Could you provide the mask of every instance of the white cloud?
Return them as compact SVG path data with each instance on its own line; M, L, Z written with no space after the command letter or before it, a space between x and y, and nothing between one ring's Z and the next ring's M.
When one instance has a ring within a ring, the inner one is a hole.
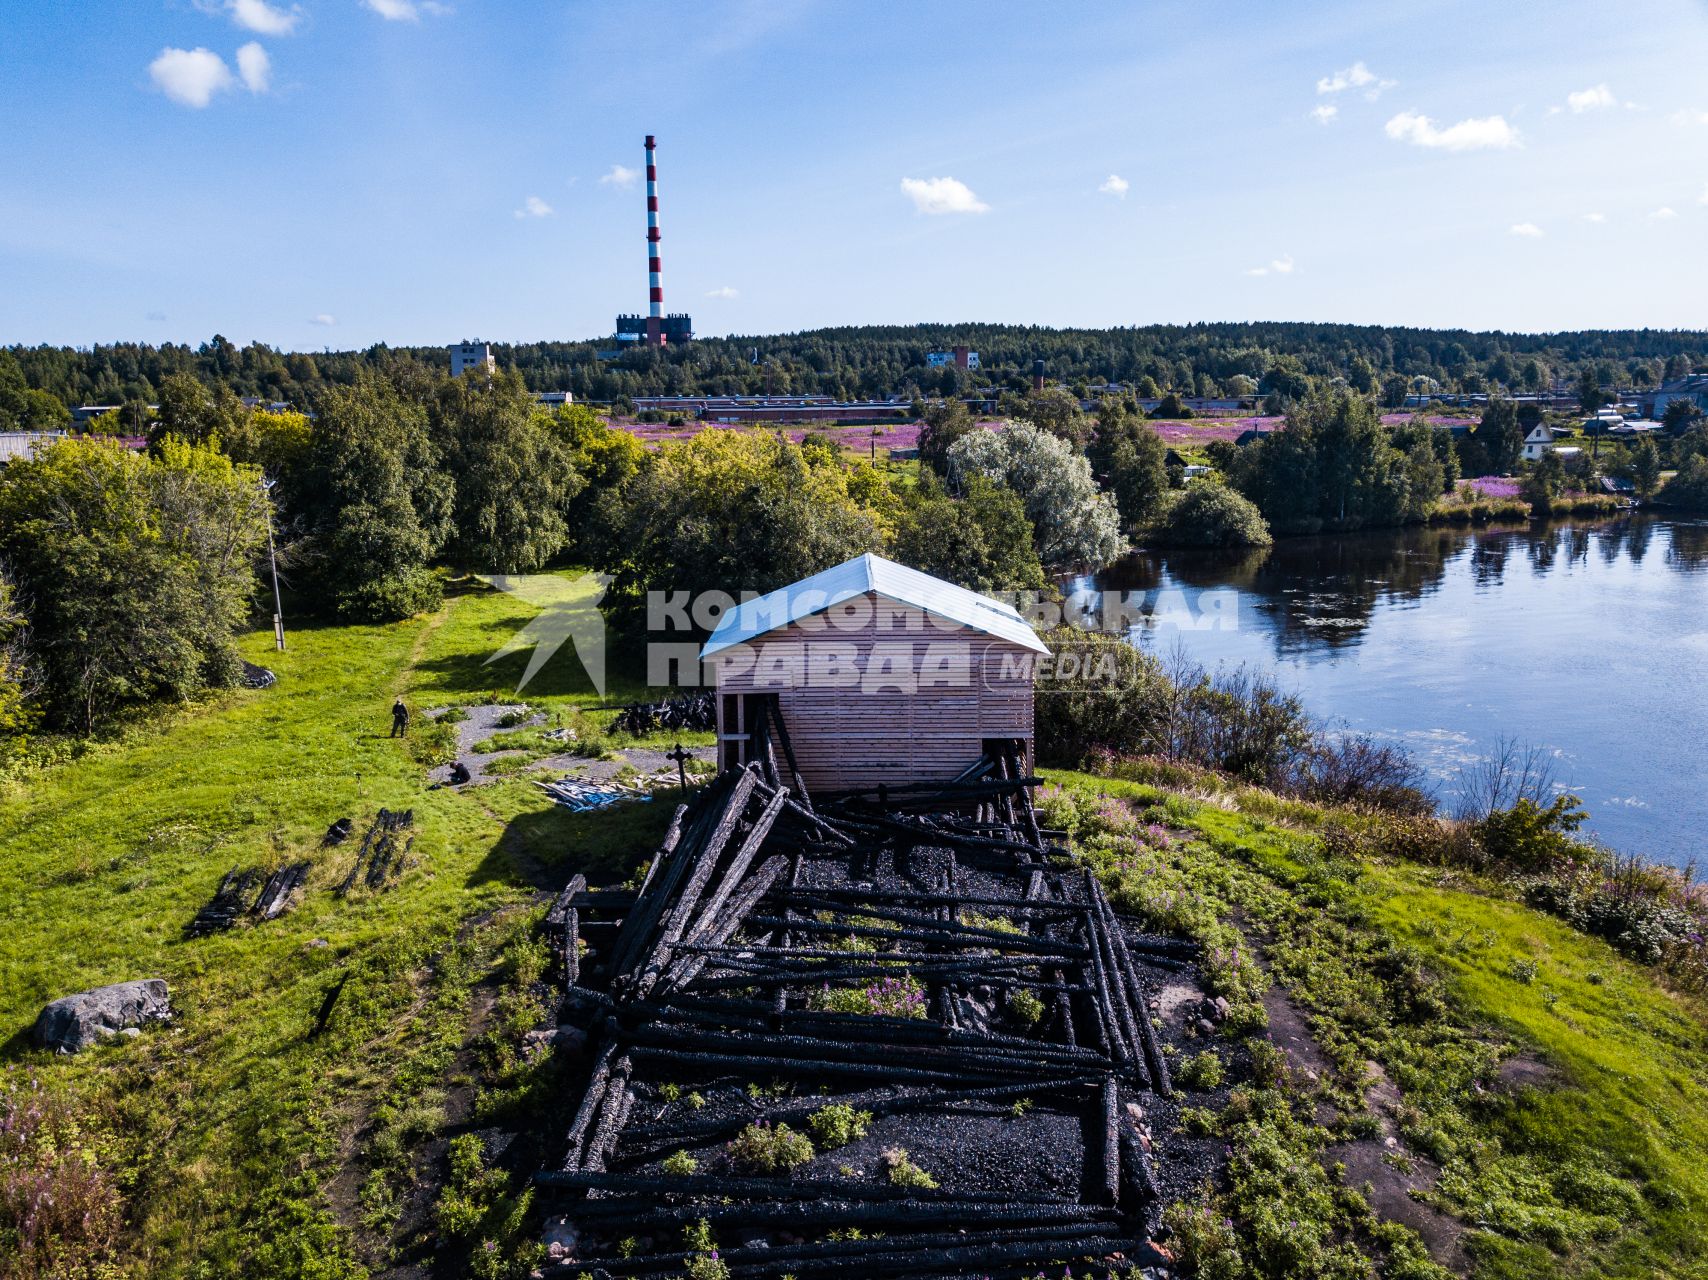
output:
M1584 215L1584 220L1592 223L1601 224L1607 221L1605 214L1600 212L1592 212Z
M1699 198L1698 202L1703 204L1708 205L1708 184L1705 185Z
M155 85L172 101L197 109L205 108L215 94L232 89L234 82L232 73L220 56L204 48L189 50L168 47L149 65L149 73Z
M244 85L252 94L266 93L270 85L271 64L269 56L259 43L251 41L240 47L236 54L238 70Z
M1696 109L1685 109L1675 112L1670 118L1672 123L1679 126L1698 125L1708 126L1708 111Z
M1288 275L1293 273L1297 267L1293 255L1283 255L1282 257L1271 261L1269 264L1248 269L1245 274L1255 277L1264 277L1272 274L1281 275Z
M1130 189L1130 182L1116 174L1110 174L1097 190L1101 193L1124 198Z
M1321 125L1328 125L1338 116L1338 107L1334 104L1320 104L1308 114Z
M1523 222L1512 225L1509 229L1510 234L1521 237L1530 238L1540 238L1545 234L1541 228L1532 222Z
M726 300L735 298L739 296L739 290L727 285L707 291L706 297Z
M639 171L619 164L613 164L612 169L598 179L599 184L625 189L632 188L636 183L639 177Z
M325 327L330 327L336 324L335 317L327 313L319 313L311 318L309 322L315 325Z
M300 6L294 6L288 11L276 7L264 0L230 0L227 6L235 23L248 30L270 36L284 36L292 33L302 17Z
M1469 118L1442 129L1429 117L1408 111L1396 115L1386 123L1385 132L1389 138L1426 148L1456 151L1484 149L1506 149L1521 146L1520 134L1499 115L1482 118Z
M522 207L514 211L514 217L518 219L533 218L541 218L552 216L555 211L545 201L536 195L531 195L526 198Z
M419 14L415 3L411 0L363 0L365 6L385 19L392 21L418 21Z
M980 200L972 190L958 180L948 176L925 179L904 178L900 185L904 194L913 201L918 212L931 215L985 213L990 207Z
M1337 94L1350 89L1363 89L1367 99L1374 101L1384 91L1395 86L1398 82L1377 77L1361 60L1351 66L1319 79L1316 85L1316 92L1320 95Z
M1603 83L1585 90L1569 93L1567 97L1567 105L1573 113L1581 113L1592 110L1617 106L1617 100L1607 84Z
M1653 221L1669 221L1675 219L1680 215L1671 207L1664 206L1657 209L1649 215L1649 219Z

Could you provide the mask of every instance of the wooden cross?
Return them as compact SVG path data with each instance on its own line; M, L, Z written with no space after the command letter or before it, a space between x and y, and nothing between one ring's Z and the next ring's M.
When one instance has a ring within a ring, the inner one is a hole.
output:
M678 766L679 776L679 785L682 791L686 792L686 783L685 764L692 756L692 752L686 750L679 742L674 745L673 751L666 753L666 757L676 762Z

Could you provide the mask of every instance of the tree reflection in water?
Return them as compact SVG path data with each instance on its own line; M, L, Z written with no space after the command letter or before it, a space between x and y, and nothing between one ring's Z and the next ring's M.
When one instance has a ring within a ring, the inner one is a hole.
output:
M1163 655L1177 647L1203 667L1248 665L1272 675L1318 716L1408 747L1441 785L1502 735L1555 753L1565 782L1579 789L1592 815L1590 829L1614 847L1682 864L1701 853L1701 833L1708 830L1708 792L1699 763L1701 726L1708 723L1708 522L1635 514L1607 521L1404 530L1282 540L1270 548L1235 556L1202 552L1139 553L1078 586L1135 592L1160 605L1159 616L1132 628L1134 641ZM1176 631L1162 616L1179 597L1227 587L1239 591L1236 629Z

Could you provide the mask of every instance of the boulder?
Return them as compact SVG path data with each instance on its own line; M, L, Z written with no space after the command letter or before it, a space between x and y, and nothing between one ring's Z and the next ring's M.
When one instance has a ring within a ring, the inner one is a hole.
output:
M110 985L55 1000L44 1008L34 1024L33 1039L38 1046L66 1053L75 1053L105 1037L154 1021L170 1019L168 985L163 979L145 979Z

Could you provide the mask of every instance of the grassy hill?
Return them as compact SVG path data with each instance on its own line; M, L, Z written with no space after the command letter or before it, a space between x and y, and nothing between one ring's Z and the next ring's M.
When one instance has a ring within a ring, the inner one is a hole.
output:
M401 692L418 710L509 697L527 655L485 661L532 613L512 598L477 588L452 595L438 615L397 626L300 628L281 655L258 633L245 648L279 673L278 686L172 712L0 793L0 1032L9 1097L39 1085L59 1119L56 1153L116 1193L122 1221L95 1212L92 1234L111 1241L110 1274L144 1276L458 1274L464 1263L431 1229L449 1138L462 1132L520 1131L511 1163L522 1167L562 1124L550 1056L523 1046L541 1011L536 920L543 896L576 871L619 882L651 848L668 810L660 803L582 817L544 806L524 775L461 793L428 789L425 766L438 747L420 720L410 741L387 738L391 700ZM1439 1275L1440 1264L1482 1275L1708 1276L1708 1037L1700 1004L1660 988L1646 971L1473 877L1362 857L1322 814L1254 793L1167 790L1145 783L1060 773L1048 804L1126 909L1211 946L1211 974L1233 1013L1205 1046L1226 1068L1199 1072L1191 1121L1227 1142L1230 1176L1172 1219L1182 1260L1213 1276ZM171 982L176 1023L69 1059L30 1049L27 1029L45 1001L99 984L157 975ZM315 862L302 906L279 919L193 940L183 930L231 866L272 866L303 856ZM334 894L352 850L319 846L328 824L349 815L360 830L381 806L415 811L412 864L393 888ZM530 703L567 714L599 702L566 651L526 690ZM20 1169L51 1154L15 1137L0 1179L0 1233ZM0 1235L0 1274L25 1274L13 1244ZM516 1240L537 1230L522 1213L513 1225Z

